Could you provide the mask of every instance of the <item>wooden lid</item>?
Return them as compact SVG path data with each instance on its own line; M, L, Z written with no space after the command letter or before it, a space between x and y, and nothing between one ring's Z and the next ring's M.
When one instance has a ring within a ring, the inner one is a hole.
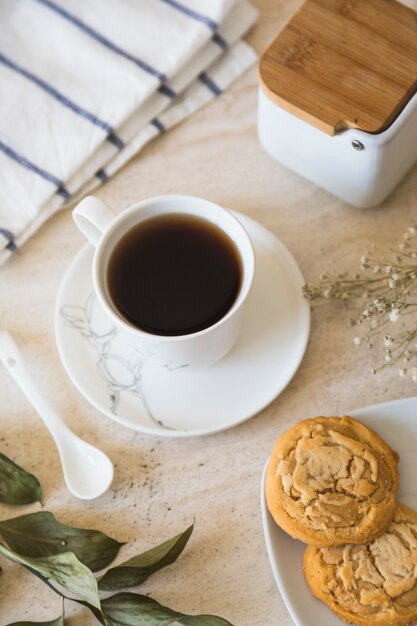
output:
M269 98L291 113L331 135L345 128L356 128L373 133L380 132L390 125L417 89L417 12L394 0L307 0L262 56L260 63L260 83Z

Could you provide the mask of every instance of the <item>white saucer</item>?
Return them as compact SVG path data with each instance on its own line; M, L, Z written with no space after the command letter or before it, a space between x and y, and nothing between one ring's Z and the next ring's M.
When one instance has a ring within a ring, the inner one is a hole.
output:
M277 585L288 610L296 626L341 626L345 624L323 603L314 597L306 582L303 571L303 556L306 546L302 543L293 539L277 526L267 508L264 492L265 466L261 486L261 503L264 533L269 557ZM415 418L417 411L417 398L408 398L367 407L347 414L358 419L373 429L385 439L390 446L400 454L400 465L401 485L398 499L417 511L417 489L415 477L417 473L417 423Z
M55 313L55 333L60 356L70 378L87 400L108 417L137 431L158 436L181 437L207 434L229 428L253 416L265 407L284 389L298 368L308 341L310 322L309 305L302 296L303 278L293 257L280 241L262 225L240 214L236 215L248 232L255 248L256 272L242 332L233 350L222 360L209 368L199 370L173 369L132 349L123 333L117 331L98 303L93 291L91 275L93 248L88 244L79 252L67 270L57 297Z

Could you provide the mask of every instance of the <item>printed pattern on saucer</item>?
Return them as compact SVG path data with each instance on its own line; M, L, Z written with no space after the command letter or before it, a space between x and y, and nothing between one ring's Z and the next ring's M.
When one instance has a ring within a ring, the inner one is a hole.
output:
M143 386L143 370L150 361L159 365L170 371L188 366L187 364L175 366L160 359L148 351L142 350L138 347L131 347L118 330L109 320L104 319L98 303L96 294L93 290L88 296L85 306L69 305L63 305L60 309L60 315L65 325L79 332L96 353L96 368L98 374L108 388L109 394L109 409L116 416L120 399L120 395L124 393L132 394L141 404L151 420L163 428L167 428L162 421L154 416L148 404Z

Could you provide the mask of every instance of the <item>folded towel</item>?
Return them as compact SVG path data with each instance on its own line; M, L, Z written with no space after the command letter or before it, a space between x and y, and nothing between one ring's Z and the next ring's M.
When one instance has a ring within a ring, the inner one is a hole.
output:
M255 53L240 39L256 20L257 13L247 0L106 0L16 0L0 3L0 87L2 96L0 100L0 263L35 232L45 220L63 206L99 185L120 168L149 141L188 116L220 93L255 60Z

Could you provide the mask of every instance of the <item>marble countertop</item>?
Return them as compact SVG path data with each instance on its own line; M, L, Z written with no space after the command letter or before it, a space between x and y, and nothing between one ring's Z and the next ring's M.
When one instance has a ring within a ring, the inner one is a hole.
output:
M142 590L167 605L187 613L213 613L223 616L237 626L288 626L292 623L276 587L266 554L261 523L259 492L261 472L275 439L296 420L321 414L338 415L369 404L415 395L417 386L390 370L374 377L369 373L376 356L368 350L354 347L349 322L351 312L341 304L319 307L312 315L311 338L301 367L284 392L256 417L228 431L206 437L175 440L140 435L109 420L87 403L68 379L56 350L53 326L54 305L58 288L71 259L84 243L67 210L52 218L0 271L0 325L12 332L39 384L76 433L101 447L115 462L115 479L112 489L97 501L80 502L69 494L63 482L58 457L47 431L4 369L0 368L1 423L0 450L37 475L43 487L45 507L64 523L101 530L128 544L121 552L125 559L181 531L196 517L195 533L180 560L145 583ZM254 66L224 94L186 122L153 143L96 194L117 210L148 196L170 193L195 194L235 209L261 222L282 240L296 258L306 279L313 280L323 271L354 269L372 241L394 244L415 218L417 167L412 170L382 206L373 210L360 210L347 205L272 161L261 149L256 134L257 72ZM19 566L2 561L0 580L0 625L19 620L51 619L59 614L59 599L48 588ZM254 0L261 12L259 23L248 39L260 54L301 2L297 0ZM88 626L96 622L85 611L68 602L67 613L72 626ZM40 509L39 504L21 508L1 506L2 519Z

